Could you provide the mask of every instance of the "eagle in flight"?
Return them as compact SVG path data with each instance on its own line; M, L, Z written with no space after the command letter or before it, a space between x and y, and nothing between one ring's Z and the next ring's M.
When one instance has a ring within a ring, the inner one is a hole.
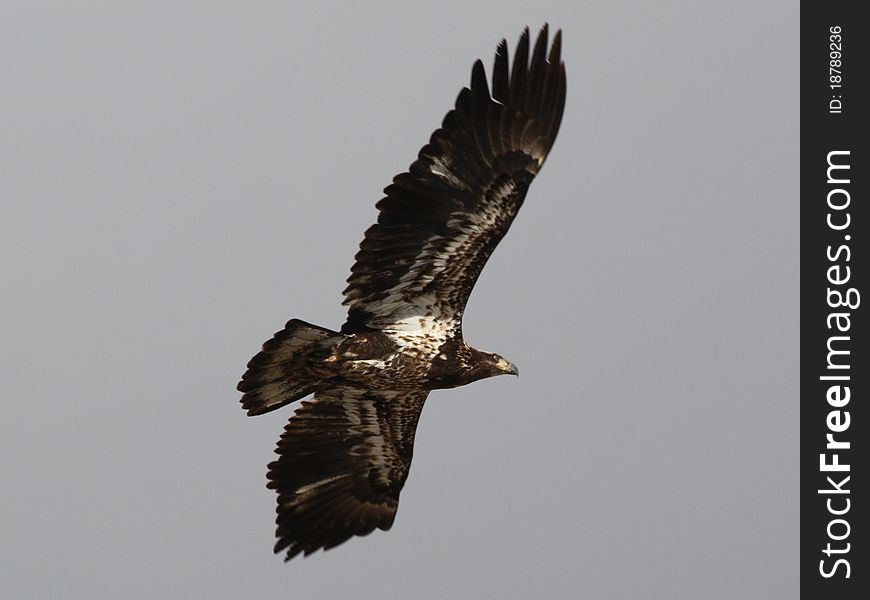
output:
M296 409L277 445L278 458L268 466L268 487L278 492L275 553L286 552L286 559L339 545L351 537L391 528L411 463L416 426L429 390L452 388L497 375L519 373L504 357L467 346L462 337L462 318L469 295L484 266L523 204L529 185L542 166L556 138L565 104L566 77L561 55L561 30L548 48L548 27L544 25L531 49L528 27L521 35L510 67L506 42L502 40L496 51L490 87L480 59L473 65L470 86L461 90L454 105L406 173L397 175L377 205L379 219L365 233L344 293L349 316L339 332L292 319L251 359L238 386L247 415L261 415L313 394Z

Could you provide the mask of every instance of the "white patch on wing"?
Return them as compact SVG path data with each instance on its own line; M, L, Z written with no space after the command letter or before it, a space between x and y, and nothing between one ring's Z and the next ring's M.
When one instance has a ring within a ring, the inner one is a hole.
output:
M429 157L432 162L430 168L430 172L443 179L450 185L461 190L469 190L468 186L453 173L451 166L451 160L449 156L445 155Z
M411 332L421 332L427 335L437 333L442 327L442 323L430 315L417 315L398 320L394 323L392 328L394 331Z
M363 360L353 361L357 364L364 364L375 367L375 368L382 369L386 368L386 364L385 360L371 359Z
M457 323L451 320L445 321L431 315L416 315L401 319L391 324L383 332L393 338L402 350L413 349L425 356L435 356L441 347L456 331Z
M350 473L345 473L325 478L309 484L301 486L294 491L297 496L306 494L313 491L320 487L344 478L350 477Z

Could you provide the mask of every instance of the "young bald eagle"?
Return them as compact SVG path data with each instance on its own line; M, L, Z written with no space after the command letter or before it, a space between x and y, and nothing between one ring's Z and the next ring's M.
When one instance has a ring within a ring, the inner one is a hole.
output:
M518 374L517 368L499 355L474 349L463 342L462 317L470 293L489 256L506 233L525 198L529 184L541 168L557 136L565 102L566 78L561 53L561 31L557 32L548 53L547 25L543 26L531 53L528 28L521 34L510 69L506 42L502 39L495 54L491 90L480 60L473 65L470 88L461 89L455 104L407 172L396 176L379 203L378 222L366 231L344 294L349 313L340 333L293 319L251 361L238 386L247 415L261 415L314 393L313 399L303 402L288 423L275 451L280 457L268 466L268 487L278 491L276 554L286 550L286 559L335 546L354 536L391 528L412 458L415 429L429 390L455 387L500 374Z

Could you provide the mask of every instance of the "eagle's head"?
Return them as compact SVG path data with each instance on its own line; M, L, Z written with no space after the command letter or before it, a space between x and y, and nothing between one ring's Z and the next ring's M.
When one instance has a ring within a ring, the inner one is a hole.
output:
M498 354L480 351L476 351L476 362L474 370L477 379L481 379L500 375L511 374L517 376L519 375L519 370L515 365Z
M497 354L478 350L463 343L457 352L451 353L442 352L439 360L434 361L433 368L430 372L428 383L435 389L452 388L468 384L479 380L501 375L510 374L518 376L519 370L514 364Z

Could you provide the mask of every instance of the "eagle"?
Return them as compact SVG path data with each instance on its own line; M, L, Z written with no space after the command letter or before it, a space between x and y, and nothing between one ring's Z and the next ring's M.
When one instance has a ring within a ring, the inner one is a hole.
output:
M497 375L518 374L517 367L498 354L475 349L463 341L462 320L467 300L488 258L508 230L525 199L529 185L542 166L556 138L565 105L566 76L561 54L561 30L548 46L548 27L544 24L532 48L528 28L522 31L510 65L505 39L497 47L490 86L481 60L474 62L469 87L462 88L454 105L407 171L396 176L377 205L378 221L366 231L344 291L347 319L338 332L293 318L250 360L238 386L243 409L251 416L264 414L304 398L284 429L276 448L278 459L268 465L268 488L277 491L276 554L286 552L285 560L342 544L351 537L391 528L412 460L415 430L430 390L452 388Z

